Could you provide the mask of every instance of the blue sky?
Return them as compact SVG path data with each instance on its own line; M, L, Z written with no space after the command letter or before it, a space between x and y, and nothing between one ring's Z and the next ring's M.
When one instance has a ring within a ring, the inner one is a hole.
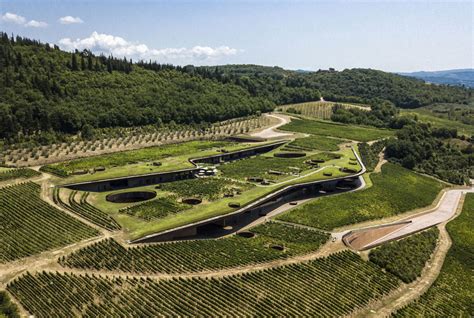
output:
M473 67L473 3L469 1L457 2L403 1L170 1L119 0L115 1L67 1L0 0L0 29L7 32L26 36L57 44L67 50L88 48L94 51L137 59L151 59L165 63L206 65L236 63L276 65L291 69L317 70L332 67L339 69L359 67L396 71L436 70Z

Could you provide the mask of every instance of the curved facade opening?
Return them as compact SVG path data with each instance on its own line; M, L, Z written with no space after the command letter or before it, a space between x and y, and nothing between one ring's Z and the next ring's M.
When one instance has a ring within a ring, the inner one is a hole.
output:
M133 191L131 192L113 193L106 196L106 200L110 202L117 203L132 203L144 201L149 200L156 197L156 192L148 191Z

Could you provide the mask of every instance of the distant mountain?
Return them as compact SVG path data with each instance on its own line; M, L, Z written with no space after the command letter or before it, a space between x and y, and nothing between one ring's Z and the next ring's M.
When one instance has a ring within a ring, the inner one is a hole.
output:
M422 71L418 72L406 73L398 73L398 74L406 76L414 77L425 80L427 82L439 84L459 85L463 85L467 87L471 87L474 88L474 69L457 69L455 70L449 70L428 72Z

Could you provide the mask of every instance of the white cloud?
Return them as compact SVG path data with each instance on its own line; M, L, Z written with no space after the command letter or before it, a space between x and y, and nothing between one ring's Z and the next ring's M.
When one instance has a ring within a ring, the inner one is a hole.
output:
M12 13L8 12L1 16L1 20L8 23L13 23L22 25L25 24L26 20L26 18L25 17Z
M64 16L64 17L59 18L59 22L62 24L79 24L84 22L81 18L77 17L68 16Z
M48 26L49 25L45 22L33 20L28 21L30 22L25 22L27 21L25 17L12 13L8 12L3 15L0 18L1 21L9 23L14 23L26 27L43 28Z
M73 40L69 38L64 38L58 41L61 48L71 51L76 49L81 50L88 49L96 53L112 54L117 57L125 56L130 58L139 59L152 59L161 62L191 62L200 61L198 62L212 61L223 57L237 54L239 50L225 46L214 47L204 46L195 46L191 48L174 48L150 49L146 44L134 43L130 42L121 37L93 32L89 37Z
M33 20L31 20L27 23L23 25L26 27L43 28L48 26L49 25L45 22Z

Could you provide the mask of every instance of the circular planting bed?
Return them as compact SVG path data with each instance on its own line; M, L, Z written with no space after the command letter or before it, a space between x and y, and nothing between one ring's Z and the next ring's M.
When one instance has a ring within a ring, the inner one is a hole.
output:
M332 176L332 172L323 172L323 175L326 176Z
M182 203L188 204L191 205L197 205L201 203L202 203L202 199L198 198L184 198L183 200L182 198Z
M285 158L298 158L306 156L306 153L302 152L279 152L274 154L274 157Z
M235 202L231 202L227 205L232 208L240 208L241 204L240 206L240 203Z
M106 200L110 202L117 203L132 203L144 201L149 200L156 197L156 192L148 191L134 191L130 192L114 193L106 196Z
M251 238L255 236L255 233L246 231L244 232L240 232L236 234L239 236L245 238Z

